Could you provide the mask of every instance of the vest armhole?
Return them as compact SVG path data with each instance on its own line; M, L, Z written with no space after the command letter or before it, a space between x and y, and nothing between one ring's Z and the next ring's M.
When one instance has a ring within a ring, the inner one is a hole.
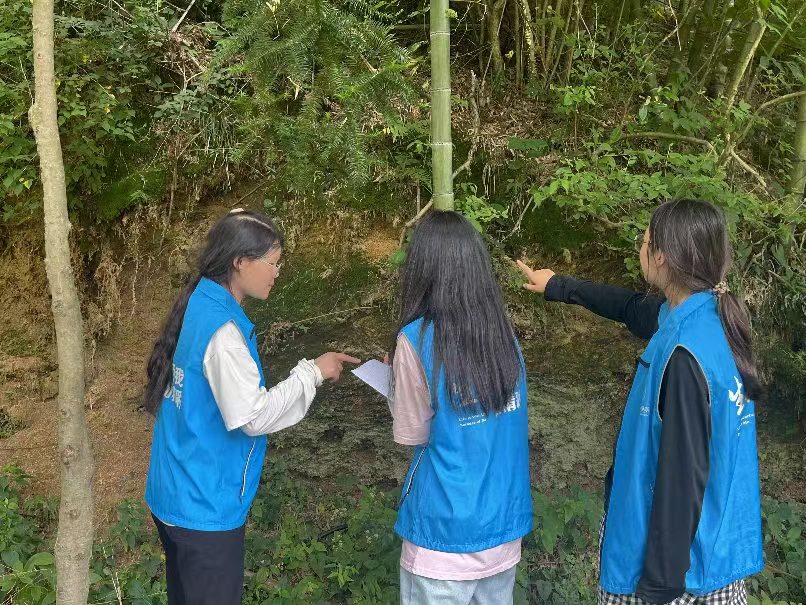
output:
M689 353L696 362L701 371L704 378L708 387L708 399L709 411L712 406L712 387L707 373L703 365L693 351L685 345L678 343L675 348L679 348L683 349Z

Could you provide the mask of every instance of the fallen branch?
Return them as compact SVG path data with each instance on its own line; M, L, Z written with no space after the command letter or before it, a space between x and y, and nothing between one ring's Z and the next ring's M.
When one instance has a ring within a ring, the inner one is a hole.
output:
M195 5L196 0L192 0L188 6L175 25L172 27L171 32L173 33L177 32L182 23L191 9Z
M371 305L365 305L348 309L340 310L306 318L282 325L289 327L309 322L331 316L348 313L360 310L368 310L374 307ZM258 333L259 336L263 336L268 332L270 328Z
M772 106L806 95L806 90L802 90L797 92L787 94L768 101L759 106L750 117L746 125L736 139L734 146L739 144L747 135L761 112Z
M234 202L233 207L238 205L245 199L250 196L257 191L260 187L264 185L266 181L265 180L260 182L246 193L239 198Z
M762 188L765 192L770 193L768 186L759 172L742 159L735 151L736 150L731 149L729 153L732 158L747 172L756 178Z
M694 137L669 133L650 131L645 132L629 133L622 135L622 139L645 138L654 138L667 139L705 146L708 150L716 156L717 154L716 149L713 144L706 140Z
M405 238L406 231L418 222L427 212L431 208L433 204L433 198L424 206L422 208L413 218L406 222L401 232L399 240L399 247L402 247L403 242Z

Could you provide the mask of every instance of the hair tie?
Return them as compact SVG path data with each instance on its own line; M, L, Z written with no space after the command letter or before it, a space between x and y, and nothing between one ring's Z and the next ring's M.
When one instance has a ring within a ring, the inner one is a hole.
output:
M718 297L720 297L725 294L730 292L730 290L726 280L722 280L714 286L713 291Z

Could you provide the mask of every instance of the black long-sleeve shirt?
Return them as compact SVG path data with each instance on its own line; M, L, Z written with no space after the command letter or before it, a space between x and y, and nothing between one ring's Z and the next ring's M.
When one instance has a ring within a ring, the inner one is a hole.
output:
M663 374L658 410L663 423L643 572L635 594L648 603L667 604L685 593L685 576L690 566L690 550L699 522L704 494L709 472L709 448L711 429L709 393L707 381L697 360L685 348L676 348ZM601 316L623 323L637 337L648 339L658 330L658 314L664 300L658 297L566 276L553 276L548 283L545 294L547 300L580 305ZM606 479L605 493L606 505L609 500L612 475L612 466Z

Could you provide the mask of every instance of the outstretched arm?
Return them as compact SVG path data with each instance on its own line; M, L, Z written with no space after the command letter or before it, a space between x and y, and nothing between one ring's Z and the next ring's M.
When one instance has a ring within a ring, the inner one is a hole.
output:
M217 331L208 346L205 354L203 370L223 418L227 430L241 429L251 437L276 432L294 425L305 417L313 401L317 389L325 379L338 380L344 362L356 363L358 360L340 353L326 353L314 361L302 359L292 371L287 379L268 389L260 385L260 372L240 331L234 323L229 322Z
M544 293L547 300L579 305L605 318L624 323L636 337L650 339L658 327L658 314L664 301L662 298L610 285L559 275L548 269L533 270L519 260L518 266L529 281L524 287L532 292Z

